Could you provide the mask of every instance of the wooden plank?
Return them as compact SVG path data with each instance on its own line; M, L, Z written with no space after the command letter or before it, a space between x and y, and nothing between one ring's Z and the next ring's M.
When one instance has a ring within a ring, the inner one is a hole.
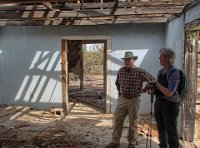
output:
M56 3L61 2L65 2L67 5L75 7L79 7L80 9L81 5L85 8L110 8L114 6L115 4L115 2L102 2L104 3L93 2L87 3L89 2L83 3L69 3L68 4L69 0L37 0L1 0L0 3L1 4L18 3L35 3L48 2L52 2ZM172 5L181 4L185 4L193 2L193 0L168 0L163 1L159 0L154 0L156 1L143 1L123 2L118 2L118 6L121 7L129 7L138 5L142 6L143 5L153 5L170 4L174 4Z
M106 53L106 74L105 72L106 78L106 83L104 84L106 87L106 113L111 113L111 98L112 100L111 93L112 89L111 84L112 71L110 70L112 66L111 55L112 51L111 53L112 42L111 39L107 39L105 45L106 51L105 55Z
M149 11L157 9L165 11L168 9L173 10L173 9L177 10L179 9L183 9L185 5L168 5L150 6L148 4L148 7L144 6L140 6L124 7L117 7L116 10L120 11L124 10L128 11L132 10L133 11L138 11L145 10ZM47 9L47 7L43 5L28 5L26 6L0 6L0 11L46 11ZM75 11L83 11L81 12L88 11L101 11L101 12L105 11L109 11L111 12L113 8L108 8L103 9L95 8L77 8L67 7L55 6L53 4L51 9L55 11L68 11L66 10Z
M83 45L84 44L80 43L81 47L80 56L80 90L83 91L84 87L84 82L83 84L84 78L84 74L83 61L84 60L83 57L84 59L83 54Z
M159 23L166 22L168 19L169 15L157 14L153 14L155 15L137 15L119 16L115 16L99 17L81 18L72 18L64 19L60 18L52 19L39 18L35 19L14 19L10 20L6 19L0 19L0 26L7 26L5 25L12 26L33 26L52 25L90 25L105 24L109 24L128 23L140 22L144 21L144 23L148 22L152 22Z
M0 5L0 11L26 11L24 10L29 11L27 10L34 11L32 10L42 11L47 10L46 6L42 5L34 5L20 6L8 6Z
M100 20L98 21L102 20L106 20L121 19L125 19L123 20L127 19L130 20L146 18L149 19L158 18L162 17L163 18L167 18L171 15L167 14L169 15L163 14L151 14L147 15L126 15L110 16L94 17L82 17L78 18L74 17L68 18L62 19L64 18L35 18L31 19L31 18L9 19L0 19L0 21L13 21L11 20L16 21L31 21L35 22L40 21L61 21L66 20L64 21L68 22L72 20Z
M66 72L67 68L67 54L66 49L67 51L67 46L66 42L67 42L66 40L62 40L62 58L61 56L62 64L62 102L64 113L67 114L68 110L68 102L67 87L67 79L66 81L67 77L67 70Z
M117 7L118 8L124 8L141 7L146 7L144 8L152 7L156 8L163 7L167 7L180 6L184 6L192 2L192 0L188 0L186 1L179 1L163 2L132 2L118 2ZM67 8L78 9L111 9L116 5L115 2L105 2L103 3L83 3L79 4L73 3L66 3L65 7L63 7L63 9Z
M37 3L46 2L66 2L69 0L1 0L0 3L1 4L14 3L32 3L39 2Z
M182 6L181 8L163 9L150 9L152 10L137 8L139 9L117 9L113 15L110 14L111 10L84 10L66 11L32 11L34 12L28 11L13 12L15 11L8 12L2 11L0 13L0 19L19 19L24 18L22 19L45 18L74 18L93 17L97 17L114 16L127 15L125 16L132 15L145 15L164 14L170 14L181 13L183 8Z
M52 9L67 10L85 9L113 9L113 8L115 5L115 3L111 2L113 3L106 2L108 3L102 3L104 4L98 3L86 3L80 4L68 3L65 5L64 6L60 4L50 4L52 5ZM122 3L124 4L119 3L117 6L117 8L140 8L140 7L148 9L149 8L155 9L155 8L159 9L160 8L173 8L181 6L184 6L189 3L187 2L182 3L180 2L176 2L172 3L130 3L132 4L126 3ZM42 10L46 10L46 7L42 5L38 4L36 5L25 5L27 6L21 5L13 5L9 6L5 5L0 5L0 11L15 11L32 10L38 10L38 11Z

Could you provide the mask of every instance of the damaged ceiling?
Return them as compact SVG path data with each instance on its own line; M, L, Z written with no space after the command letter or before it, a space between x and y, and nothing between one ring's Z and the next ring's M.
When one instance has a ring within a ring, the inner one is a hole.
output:
M167 22L171 18L175 16L180 16L184 11L187 6L193 2L193 0L116 0L54 0L0 0L0 26L34 26L57 25L89 25L108 24L131 23L162 23Z

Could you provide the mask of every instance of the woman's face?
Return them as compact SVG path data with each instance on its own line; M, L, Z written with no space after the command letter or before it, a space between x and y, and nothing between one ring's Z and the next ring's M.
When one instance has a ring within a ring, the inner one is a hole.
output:
M159 58L160 60L160 65L164 66L169 63L167 59L168 58L165 58L161 53Z
M133 67L133 66L135 62L135 60L131 58L126 58L128 59L124 59L124 63L126 68L128 69L132 67Z

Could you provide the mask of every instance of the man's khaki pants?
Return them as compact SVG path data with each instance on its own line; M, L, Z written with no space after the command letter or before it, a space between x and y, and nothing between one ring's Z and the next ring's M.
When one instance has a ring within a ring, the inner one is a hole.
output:
M122 134L124 121L126 116L129 115L129 126L128 139L129 143L136 143L137 137L137 122L140 105L140 97L134 97L130 99L128 99L122 96L121 95L118 99L117 105L115 113L115 120L113 132L112 137L112 143L120 143L120 139Z

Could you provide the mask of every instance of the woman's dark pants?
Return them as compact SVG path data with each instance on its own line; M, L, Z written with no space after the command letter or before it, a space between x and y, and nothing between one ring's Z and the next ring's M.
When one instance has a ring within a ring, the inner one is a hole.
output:
M179 103L171 102L165 99L160 97L156 97L156 100L154 106L154 111L155 117L157 124L158 132L159 136L160 148L167 148L168 144L169 146L169 148L179 148L179 138L178 134L177 123L179 111Z

